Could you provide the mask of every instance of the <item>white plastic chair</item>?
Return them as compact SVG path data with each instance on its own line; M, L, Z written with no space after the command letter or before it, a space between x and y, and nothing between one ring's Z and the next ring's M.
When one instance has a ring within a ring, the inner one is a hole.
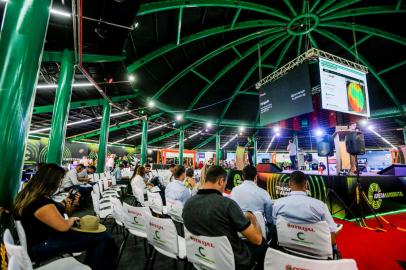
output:
M322 259L333 258L333 253L330 230L328 225L325 221L309 224L295 224L287 221L280 216L277 220L276 225L278 241L278 245L282 247L287 251L296 255L308 257L315 259Z
M185 228L186 253L188 261L192 263L197 269L217 270L230 269L235 269L234 254L230 243L227 237L225 236L216 237L198 236L191 233Z
M160 193L156 192L151 192L147 191L148 205L154 213L161 215L167 214L166 207L164 206L163 205L162 199Z
M142 206L146 206L147 205L145 201L144 194L144 190L143 190L136 186L135 181L131 181L131 186L133 193L133 194L136 199Z
M150 215L151 213L150 209L147 207L136 207L126 204L128 203L123 203L123 219L125 227L128 229L131 234L142 238L147 238L146 227L147 219L147 215Z
M123 225L124 227L123 218L123 207L119 199L115 198L110 198L110 199L112 206L112 215L115 220L116 224L122 227Z
M185 238L178 236L174 222L168 218L158 218L151 215L147 215L147 221L146 225L147 237L149 243L154 247L154 251L150 255L147 261L146 265L144 269L148 269L149 261L151 261L151 265L150 267L152 270L155 261L157 252L158 252L168 257L173 259L177 264L177 260L182 260L186 259L186 255Z
M112 211L113 211L110 200L110 198L102 198L100 201L97 194L93 191L92 190L91 195L93 205L93 209L96 215L101 219L105 219L112 215Z
M178 222L183 223L183 219L182 215L183 211L183 206L182 202L175 200L167 199L166 201L166 205L167 213L173 220Z
M8 258L13 261L12 266L13 268L8 268L14 270L20 269L27 270L32 270L33 268L32 263L27 252L23 246L15 245L9 229L6 229L3 236L3 241L5 245L7 253ZM91 270L91 268L79 262L72 257L62 258L35 269L42 270L52 270L56 269L61 270Z
M254 213L254 217L255 215L258 225L260 226L263 238L266 239L266 224L265 219L262 213L257 211L255 212Z
M295 269L318 270L358 270L355 260L351 259L331 260L316 260L299 257L292 255L270 248L269 247L266 253L264 265L264 269L269 270L278 270Z

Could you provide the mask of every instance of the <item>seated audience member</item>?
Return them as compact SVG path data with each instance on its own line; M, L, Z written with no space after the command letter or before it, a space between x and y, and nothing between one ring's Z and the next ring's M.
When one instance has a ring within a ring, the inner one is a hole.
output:
M294 171L291 175L289 181L289 186L291 190L290 194L286 197L281 198L276 200L274 203L272 215L274 224L276 225L277 218L282 217L289 222L300 224L313 223L324 221L328 223L331 232L332 244L335 245L335 240L338 227L332 217L326 204L323 202L314 198L307 196L307 182L306 175L300 171Z
M152 169L152 168L151 164L147 163L145 165L145 175L144 177L147 182L151 180L154 176L154 175L151 169Z
M86 251L85 264L89 265L92 269L115 269L114 265L115 259L118 254L118 249L110 235L106 232L98 233L90 233L78 232L70 230L74 223L80 219L76 217L64 218L66 208L63 205L52 200L51 197L58 189L64 177L65 173L64 169L55 164L46 164L38 171L27 185L17 196L15 204L14 213L15 218L21 221L26 233L29 254L33 260L40 261L48 259L62 254L76 252ZM72 200L69 198L65 199L66 205L72 204Z
M175 164L171 164L168 171L164 177L163 175L163 185L166 186L171 182L173 181L174 177L173 175L175 167Z
M63 188L66 190L71 189L71 188L88 182L88 178L82 178L78 177L78 174L82 172L85 168L84 168L83 164L79 164L75 167L77 168L73 168L67 172L61 186Z
M209 165L204 165L201 170L200 173L199 182L197 183L196 184L192 190L192 196L196 195L199 189L203 186L205 182L205 178L206 172L209 167Z
M168 201L168 199L180 201L183 205L191 196L191 193L189 189L184 185L185 173L185 167L182 165L176 165L174 170L173 177L174 175L174 180L168 184L165 190L165 196Z
M96 167L92 165L89 166L81 171L81 172L77 174L78 176L78 180L81 181L83 180L81 179L89 179L89 175L91 175L95 173L96 171Z
M119 184L127 184L130 179L128 176L122 176L122 171L124 168L124 164L119 164L114 170L112 173L112 177L113 175L116 179L116 183Z
M143 190L145 195L147 192L147 186L144 179L145 173L145 167L141 166L140 166L136 169L135 176L132 177L131 181L131 185L133 189L136 188ZM133 191L134 193L134 190Z
M250 165L246 165L242 171L243 183L233 188L231 194L231 199L237 202L237 203L244 212L248 211L255 212L257 211L262 213L266 219L267 223L272 224L272 201L269 193L265 190L257 186L257 170L255 166Z
M255 216L251 213L244 214L236 202L228 198L222 196L226 185L226 172L221 166L211 166L207 171L205 178L205 182L195 196L191 197L184 206L183 215L184 225L192 234L206 236L226 236L230 242L234 255L236 269L250 269L257 260L259 268L263 267L263 261L266 249L265 241L263 241L261 231L257 226ZM248 239L244 242L238 235L239 231Z
M187 168L186 171L186 176L184 181L184 185L192 191L196 184L196 180L194 178L194 172L193 168Z

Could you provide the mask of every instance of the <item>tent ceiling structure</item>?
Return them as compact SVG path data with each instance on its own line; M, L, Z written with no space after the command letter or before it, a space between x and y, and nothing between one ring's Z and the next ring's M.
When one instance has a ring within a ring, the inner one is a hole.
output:
M309 48L314 47L367 66L369 70L368 79L371 113L380 119L373 120L379 132L394 145L404 144L402 128L406 125L404 109L406 102L404 91L406 64L405 53L406 39L404 30L406 6L401 0L341 0L337 1L325 0L304 1L288 0L248 1L212 0L176 0L154 1L108 0L55 0L52 9L67 12L69 16L51 14L39 78L31 127L34 132L50 126L56 88L43 88L42 85L57 84L60 67L58 53L65 49L74 50L74 29L72 11L72 1L82 6L83 65L107 95L124 109L136 114L154 116L150 121L150 127L168 124L164 127L150 132L149 140L157 139L152 147L170 147L179 140L175 130L181 126L189 124L184 138L199 133L185 142L185 147L190 149L201 145L217 131L221 131L222 145L238 132L238 126L247 126L243 134L226 146L231 150L237 143L245 144L246 137L256 133L259 139L258 146L261 151L266 149L273 135L270 129L247 128L257 123L258 97L255 83ZM100 94L77 68L74 77L74 83L81 84L73 88L71 108L67 136L71 141L80 138L97 141L102 110ZM111 123L116 128L110 132L110 143L119 141L129 145L140 145L140 136L131 136L140 132L141 126L130 114L121 114L112 118ZM315 141L310 128L303 128L299 133L301 148L315 149ZM369 132L366 136L367 146L371 148L387 148L387 144ZM283 149L291 133L289 124L281 137L275 140L271 149ZM2 18L7 1L0 1L0 20ZM214 149L214 139L201 147L205 149ZM183 114L184 120L180 123L175 121L176 114ZM152 100L157 104L153 109L146 105ZM213 127L206 131L205 124L210 121ZM129 75L135 76L135 81L129 82ZM112 115L121 112L113 108ZM33 133L47 135L48 131ZM320 126L328 125L321 120ZM163 136L169 132L173 136Z

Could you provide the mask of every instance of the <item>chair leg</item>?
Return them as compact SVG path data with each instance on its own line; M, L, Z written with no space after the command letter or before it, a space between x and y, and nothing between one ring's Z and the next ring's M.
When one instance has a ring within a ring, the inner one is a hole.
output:
M186 258L184 261L184 270L186 270L190 269L188 260Z
M177 261L178 260L174 259L173 258L174 270L177 270Z
M145 257L149 256L148 255L148 250L147 239L146 238L142 239L144 240L144 247Z
M150 253L145 262L144 269L144 270L148 270L149 269L148 267L150 263L151 259L151 258L153 255L154 251L150 252Z
M150 270L154 269L154 266L156 258L158 252L154 249L152 252L153 252L153 254L151 264L149 269L152 269Z
M127 235L124 234L124 238L122 244L120 245L118 257L116 263L116 268L118 267L122 254L126 245L127 240L129 235L129 233L125 234Z

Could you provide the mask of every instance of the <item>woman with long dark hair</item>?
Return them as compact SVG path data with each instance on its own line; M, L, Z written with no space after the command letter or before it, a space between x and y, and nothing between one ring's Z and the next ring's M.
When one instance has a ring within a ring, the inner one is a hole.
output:
M97 233L87 233L70 230L79 219L76 217L64 218L65 213L65 209L63 205L52 200L51 196L58 191L61 185L65 172L63 168L55 164L44 164L27 184L27 185L17 196L14 209L15 218L21 221L26 233L29 254L34 260L39 261L54 257L61 254L68 253L86 251L86 258L84 263L88 265L93 269L115 269L114 263L117 253L117 247L109 234L105 232Z

